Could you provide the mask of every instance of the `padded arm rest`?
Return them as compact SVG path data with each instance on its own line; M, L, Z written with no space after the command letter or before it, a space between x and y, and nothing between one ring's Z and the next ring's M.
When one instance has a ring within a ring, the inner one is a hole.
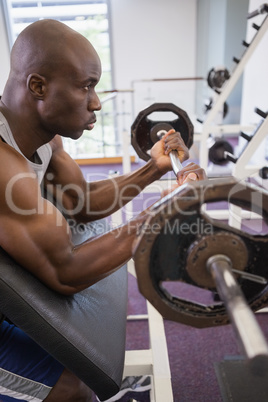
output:
M72 296L63 296L48 288L32 275L17 264L0 248L0 311L25 332L50 354L89 386L101 400L107 399L118 392L121 384L124 366L127 298L127 271L124 267L87 289Z

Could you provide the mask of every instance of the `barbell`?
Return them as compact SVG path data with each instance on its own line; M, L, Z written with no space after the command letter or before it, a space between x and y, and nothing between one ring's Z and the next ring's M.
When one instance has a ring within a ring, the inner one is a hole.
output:
M140 230L133 247L133 254L139 290L145 297L161 314L164 318L199 328L223 325L231 322L236 328L240 343L247 356L258 366L263 356L268 370L268 348L261 331L256 331L256 320L252 310L257 311L268 304L268 257L267 253L268 235L253 235L211 218L204 210L204 205L222 201L259 214L268 223L268 194L255 187L239 182L234 179L217 179L185 184L163 198L153 206L149 217ZM216 302L213 296L217 291L221 300ZM248 344L248 339L252 340L253 346Z
M155 103L140 112L137 116L131 127L131 143L140 158L146 161L150 160L150 151L154 144L161 139L164 134L171 129L180 132L182 138L186 146L190 149L193 143L193 136L194 132L193 125L187 113L182 109L171 103ZM169 155L170 155L172 165L175 176L182 168L182 166L176 151L171 151ZM162 119L160 120L152 120L153 114L161 113L161 114L170 112L172 118L169 120Z

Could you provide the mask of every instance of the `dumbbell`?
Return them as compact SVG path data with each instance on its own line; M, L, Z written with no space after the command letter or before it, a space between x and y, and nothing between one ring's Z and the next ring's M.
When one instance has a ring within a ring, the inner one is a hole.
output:
M182 138L186 146L190 149L193 143L193 135L194 129L190 119L185 111L171 103L155 103L150 106L139 113L136 118L131 127L131 143L140 158L146 161L150 160L150 151L154 144L162 138L165 133L171 129L180 132ZM173 170L176 176L182 168L182 166L176 151L171 151L169 155L170 155ZM170 112L175 115L175 119L171 120L165 120L157 121L150 118L150 114L157 113Z
M210 110L212 109L214 102L213 98L211 96L205 103L204 108L204 112L205 114ZM224 119L227 116L229 109L228 103L224 102L222 115Z
M263 179L268 179L268 166L265 166L259 170L259 176Z
M213 68L209 71L207 78L207 82L210 87L215 91L218 92L222 87L225 82L230 78L230 74L227 68L220 66Z
M229 142L222 138L216 138L210 137L208 143L209 151L208 155L209 159L213 164L218 165L224 165L228 163L229 161L227 157L226 156L226 152L229 154L233 155L234 151L233 147L232 146Z

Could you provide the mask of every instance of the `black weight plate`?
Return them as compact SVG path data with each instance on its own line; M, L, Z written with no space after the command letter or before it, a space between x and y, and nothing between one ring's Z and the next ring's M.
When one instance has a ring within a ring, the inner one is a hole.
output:
M144 226L134 243L133 254L139 289L144 296L165 318L196 327L206 327L227 324L228 318L224 303L212 303L213 299L205 303L200 303L194 299L197 289L208 292L214 288L200 280L200 275L206 278L206 267L197 275L193 275L193 268L199 268L213 253L226 255L235 262L238 241L245 248L246 252L245 260L240 268L246 272L257 275L268 279L267 256L268 235L252 235L237 229L217 220L212 219L201 209L204 203L228 200L229 203L260 214L267 223L268 219L268 197L265 191L259 191L256 198L256 188L229 178L217 180L217 184L212 184L210 180L192 183L178 188L155 204ZM268 285L255 283L239 277L238 281L249 305L255 311L268 305ZM191 298L184 298L182 293L170 293L169 288L166 284L174 286L179 282L191 287Z
M225 151L231 153L232 155L234 151L232 146L228 141L220 139L217 139L214 144L210 147L208 157L209 155L209 159L213 164L218 165L224 165L230 162L226 159L225 155Z
M140 158L146 161L150 160L150 151L154 144L151 133L155 125L162 124L166 124L171 126L180 133L187 147L190 148L193 143L193 138L194 128L186 112L175 105L171 103L155 103L150 106L139 113L131 127L131 143ZM169 121L156 121L149 119L149 115L155 112L173 112L177 117L176 119Z

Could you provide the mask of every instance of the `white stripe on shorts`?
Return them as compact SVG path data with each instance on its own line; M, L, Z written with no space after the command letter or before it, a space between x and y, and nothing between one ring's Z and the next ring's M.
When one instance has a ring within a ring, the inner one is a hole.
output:
M0 394L9 396L15 398L33 402L42 402L48 395L52 388L43 384L37 382L23 377L8 371L0 368Z

